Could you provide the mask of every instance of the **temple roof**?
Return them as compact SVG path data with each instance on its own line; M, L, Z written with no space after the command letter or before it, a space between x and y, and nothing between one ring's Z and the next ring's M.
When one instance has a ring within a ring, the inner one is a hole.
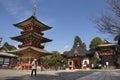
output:
M34 54L34 53L39 55L40 56L50 55L52 54L47 51L39 48L38 48L30 46L26 46L28 47L24 47L16 50L10 51L7 53L12 53L17 55L21 55L27 53Z
M79 56L80 57L84 57L88 54L91 54L91 52L86 50L87 49L84 49L79 46L80 47L73 48L69 51L65 51L63 54L63 56L70 57Z
M21 22L14 24L13 25L23 30L25 30L26 26L30 24L36 25L32 27L39 27L42 31L47 30L53 28L51 27L50 27L39 21L35 16L31 16L31 17Z
M117 46L117 44L113 44L109 42L106 40L104 40L102 44L101 44L96 47L104 47L113 46Z
M115 41L120 40L120 34L118 35L114 38Z
M3 45L1 46L0 47L0 51L4 52L9 51L7 47Z
M117 44L113 44L109 43L110 44L101 44L96 47L102 47L113 46L117 46Z
M11 38L11 39L22 42L26 39L31 37L37 39L39 39L41 43L48 42L52 41L52 40L41 36L41 35L35 32L31 32L23 35L12 37Z
M13 54L2 52L0 52L0 56L7 57L18 57L18 56Z

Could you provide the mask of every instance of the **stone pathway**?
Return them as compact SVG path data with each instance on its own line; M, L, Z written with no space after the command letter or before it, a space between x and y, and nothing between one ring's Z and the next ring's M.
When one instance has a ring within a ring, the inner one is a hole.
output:
M116 71L102 71L98 72L95 72L89 75L85 76L81 78L75 79L78 80L120 80L120 73Z
M85 71L79 70L75 70L71 71L73 70L67 70L69 71L65 70L51 71L38 71L37 76L38 77L31 77L30 75L31 71L25 71L19 70L21 71L13 70L0 70L0 80L120 80L120 70L109 70L111 71L105 70L91 70Z

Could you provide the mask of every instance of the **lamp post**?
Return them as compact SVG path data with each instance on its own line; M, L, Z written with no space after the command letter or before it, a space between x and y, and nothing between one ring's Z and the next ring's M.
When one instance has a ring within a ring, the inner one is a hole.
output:
M1 36L0 39L0 45L1 47L2 38Z
M64 60L61 60L61 69L63 69L63 64Z

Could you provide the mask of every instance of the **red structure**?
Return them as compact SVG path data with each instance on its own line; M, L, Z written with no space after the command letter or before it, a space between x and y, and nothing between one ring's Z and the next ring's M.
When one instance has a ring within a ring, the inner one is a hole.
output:
M109 68L115 68L116 66L117 59L116 56L116 52L117 44L113 44L109 42L106 40L104 40L103 44L98 45L97 47L97 51L99 55L100 59L100 65L101 63L102 67L105 67L109 66Z
M51 54L45 50L44 49L45 45L43 45L47 42L49 42L53 40L43 37L44 33L42 32L50 29L52 28L44 24L40 21L39 21L35 15L35 11L34 14L32 16L25 20L16 24L13 25L16 27L22 29L21 34L19 36L11 37L11 39L15 40L22 43L23 44L18 45L19 49L11 51L9 52L12 53L13 53L19 56L19 63L21 64L19 64L22 68L23 69L30 69L31 63L30 65L31 61L35 58L38 59L42 56L45 56Z
M80 48L82 47L78 44L69 51L66 51L61 55L68 59L68 65L70 70L79 69L83 69L90 68L90 60L93 55L91 52L83 48Z

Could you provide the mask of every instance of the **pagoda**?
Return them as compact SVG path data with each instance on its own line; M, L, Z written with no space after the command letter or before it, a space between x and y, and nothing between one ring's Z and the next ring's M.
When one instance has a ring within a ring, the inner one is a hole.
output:
M42 56L45 56L51 54L48 51L44 50L45 46L44 44L47 42L53 41L52 40L45 37L44 36L43 30L44 31L51 29L53 27L50 27L38 20L35 14L36 6L34 6L34 8L33 15L31 16L27 19L21 22L14 24L13 25L18 28L22 30L20 35L19 36L11 37L11 39L15 40L22 43L23 44L18 45L19 49L11 51L9 52L12 53L13 53L19 56L20 58L19 60L21 61L19 62L21 65L25 65L21 68L24 69L25 69L24 67L31 63L31 62L34 58L38 59Z

